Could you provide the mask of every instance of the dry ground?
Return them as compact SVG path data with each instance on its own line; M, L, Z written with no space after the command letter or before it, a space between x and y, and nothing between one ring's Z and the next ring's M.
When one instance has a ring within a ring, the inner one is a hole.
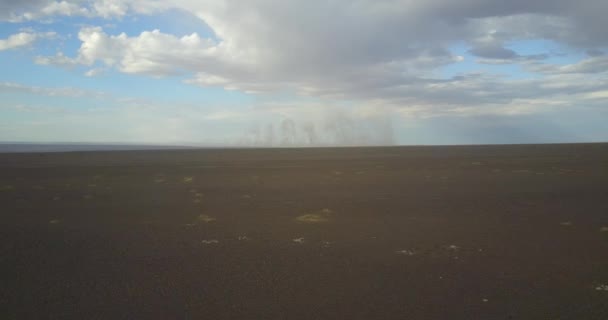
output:
M608 144L601 144L559 145L316 149L144 151L50 153L42 154L0 154L0 319L478 319L608 319Z

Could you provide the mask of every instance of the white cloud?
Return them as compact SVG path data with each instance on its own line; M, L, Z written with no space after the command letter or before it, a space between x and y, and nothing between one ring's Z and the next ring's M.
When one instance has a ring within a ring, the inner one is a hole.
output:
M98 75L103 74L105 70L102 68L94 68L92 69L91 69L86 72L85 71L85 76L90 77L94 77Z
M80 30L78 37L82 43L75 58L70 58L61 53L51 57L38 57L36 62L40 64L67 66L79 65L92 66L99 61L108 67L114 67L125 73L147 74L155 76L162 76L180 72L182 68L187 68L193 63L203 63L213 61L218 49L211 40L201 38L195 33L180 38L162 33L158 30L142 32L138 37L129 37L124 33L114 36L106 34L100 27L87 27Z
M0 39L0 51L14 49L28 46L32 44L37 40L43 38L48 38L52 37L56 34L52 32L45 33L21 32L20 33L14 34L10 36L6 39Z
M29 45L36 40L36 35L31 33L19 33L10 36L4 40L0 40L0 51L12 49Z
M57 2L51 2L47 5L41 8L40 13L41 16L54 16L58 15L69 16L85 16L90 15L89 10L80 6L80 5L76 3L72 3L65 1L59 1ZM26 20L32 20L36 18L35 15L30 14L26 16Z
M121 1L109 0L100 0L102 1L97 1L92 5L98 15L104 18L109 18L115 16L120 17L126 15L128 10L128 6L126 2Z

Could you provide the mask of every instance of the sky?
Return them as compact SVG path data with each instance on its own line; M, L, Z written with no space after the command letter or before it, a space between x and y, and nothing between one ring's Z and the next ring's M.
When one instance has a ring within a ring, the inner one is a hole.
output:
M608 0L429 0L425 1L405 0L145 0L0 0L0 142L63 142L181 144L208 146L317 146L593 142L608 141L608 18Z

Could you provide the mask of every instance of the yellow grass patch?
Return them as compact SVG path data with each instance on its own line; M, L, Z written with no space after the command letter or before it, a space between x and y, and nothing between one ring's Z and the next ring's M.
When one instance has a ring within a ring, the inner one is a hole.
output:
M328 218L324 216L317 214L306 214L296 218L296 220L300 222L313 223L327 222L328 220Z
M319 223L328 222L332 213L333 212L329 209L325 208L315 212L299 216L295 219L299 222L310 223Z

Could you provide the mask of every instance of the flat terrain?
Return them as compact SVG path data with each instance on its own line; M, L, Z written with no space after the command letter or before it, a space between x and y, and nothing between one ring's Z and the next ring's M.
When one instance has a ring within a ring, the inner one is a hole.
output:
M553 145L239 150L194 150L0 154L0 319L608 319L608 144Z

